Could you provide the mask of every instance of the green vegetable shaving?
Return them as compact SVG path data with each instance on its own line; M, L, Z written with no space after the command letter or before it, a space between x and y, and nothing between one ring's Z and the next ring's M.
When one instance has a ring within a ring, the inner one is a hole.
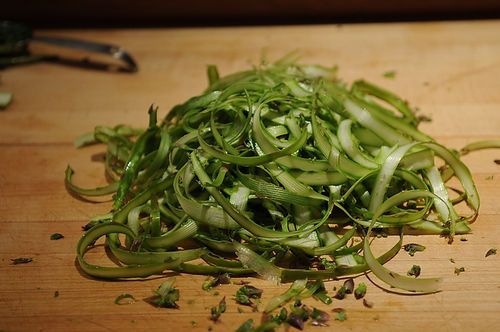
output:
M166 308L178 308L177 302L179 299L179 294L180 296L179 290L174 287L175 281L175 277L167 279L164 283L162 283L156 291L154 291L155 296L148 299L148 302L156 306Z
M393 93L361 79L349 86L337 77L336 68L298 64L292 54L272 64L263 64L247 71L221 76L214 65L208 67L209 85L204 92L174 107L159 122L156 106L149 109L149 125L142 130L124 126L100 127L76 140L77 147L98 143L106 146L104 166L110 184L95 188L81 188L73 183L74 170L68 166L65 181L68 190L83 197L113 194L113 207L110 213L92 219L77 246L77 259L83 271L93 277L114 279L142 277L172 271L191 274L240 276L257 274L276 283L293 282L292 289L267 306L268 313L306 289L306 280L332 279L370 271L390 286L421 293L439 291L440 278L414 278L394 273L383 266L401 250L404 234L441 235L452 239L456 234L467 234L478 213L480 202L471 174L456 152L443 146L418 129L419 119L406 101ZM122 265L114 267L92 265L85 260L85 252L102 236L111 253ZM378 234L399 234L398 240L388 251L376 256L371 251L371 240ZM450 199L447 183L454 176L462 186L459 199ZM497 140L466 146L462 153L498 146ZM159 296L159 302L175 307L174 293L168 293L168 301ZM471 213L460 214L455 205L465 201ZM422 249L417 244L405 249L411 254ZM329 302L326 292L313 294ZM205 285L206 290L212 287L212 280ZM343 288L352 292L353 284ZM361 296L360 286L353 292Z

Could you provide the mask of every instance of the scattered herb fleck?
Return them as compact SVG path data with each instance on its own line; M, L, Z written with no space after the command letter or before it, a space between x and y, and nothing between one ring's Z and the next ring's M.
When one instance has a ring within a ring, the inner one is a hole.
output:
M52 235L51 233L50 240L58 240L64 238L64 237L65 236L60 233L53 233Z
M454 264L455 262L456 261L452 258L450 258L449 261Z
M366 293L367 288L365 283L361 282L355 290L354 293L354 295L356 299L360 299L364 297Z
M426 115L418 115L417 117L417 121L420 122L432 122L432 118Z
M467 238L463 237L462 238L461 236L460 241L465 242L469 241L468 240Z
M492 255L496 255L497 253L497 249L495 248L491 248L486 252L485 257L487 257Z
M231 283L229 275L226 273L214 277L209 277L202 285L202 289L207 291L221 284L227 284Z
M114 303L118 305L124 305L131 304L135 302L135 298L130 294L121 294L115 298Z
M363 305L368 308L373 308L374 304L373 302L368 300L365 297L363 300Z
M175 281L175 277L167 279L164 283L162 283L156 291L154 291L155 296L147 299L147 301L153 305L160 307L167 308L178 308L176 301L178 301L180 296L179 290L174 287Z
M383 77L390 79L392 79L396 77L396 71L392 70L388 71L387 71L383 73Z
M494 162L495 163L499 165L500 165L500 159L495 159Z
M335 321L336 320L343 321L347 319L345 311L343 308L335 308L331 310L336 313Z
M459 267L461 268L455 268L454 272L456 275L460 275L461 272L465 272L465 268L463 267Z
M249 319L243 323L237 328L235 332L249 332L253 330L253 323L254 323L253 319Z
M196 302L192 299L191 299L187 301L187 305L188 303L190 305L195 303Z
M31 263L33 260L33 258L22 257L18 257L20 258L11 259L12 263L12 265L24 264Z
M239 313L243 313L244 311L241 307L237 307L238 314Z
M250 285L245 285L238 289L238 290L235 295L235 298L236 302L243 305L254 306L252 299L257 299L261 297L263 292L263 290Z
M325 258L322 258L320 262L321 267L324 269L334 269L336 267L336 263Z
M59 291L56 290L54 293L54 296L52 297L56 298L59 297Z
M213 294L214 296L218 296L220 293L217 291L216 290Z
M487 180L493 180L494 178L494 176L492 175L488 176L484 179Z
M334 298L341 300L344 299L347 292L347 290L345 286L341 286L338 290L334 296Z
M192 327L193 327L197 326L197 322L194 320L193 320L190 322Z
M415 253L419 251L423 251L426 249L425 246L419 244L413 243L408 243L410 244L405 244L403 247L406 252L411 256L414 256Z
M413 265L409 271L407 273L408 276L414 276L416 278L420 276L421 272L421 267L418 265Z
M223 297L219 303L218 306L214 307L211 308L211 311L210 320L217 322L219 319L222 313L224 313L226 310L226 306L225 297Z

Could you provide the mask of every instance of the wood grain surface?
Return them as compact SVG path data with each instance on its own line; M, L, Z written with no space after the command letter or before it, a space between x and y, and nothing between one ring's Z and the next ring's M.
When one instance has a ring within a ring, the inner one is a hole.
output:
M176 282L181 293L180 310L157 309L142 301L162 282L161 278L138 281L107 282L91 279L81 274L75 264L75 246L82 233L80 228L92 215L109 211L110 202L88 203L77 200L67 193L63 184L64 169L69 162L76 169L75 182L89 186L104 184L102 165L91 161L91 156L102 150L97 146L76 151L71 142L77 135L92 130L95 125L132 124L146 126L148 105L155 102L164 114L174 105L199 92L206 86L205 69L206 64L218 64L222 74L252 66L263 56L271 60L297 48L302 54L304 62L339 65L341 77L348 81L363 77L392 89L433 118L421 128L449 147L458 148L474 140L500 138L500 21L313 26L73 31L50 31L45 34L75 37L118 44L129 50L138 60L141 70L134 75L105 73L41 63L2 71L0 90L14 92L14 102L0 116L0 331L166 331L199 330L230 331L250 317L259 322L261 315L246 308L240 314L232 297L239 286L226 284L218 288L219 295L201 290L202 276L179 275ZM500 158L500 151L480 151L464 158L474 175L482 200L481 215L473 225L473 232L449 246L443 238L435 236L408 237L405 242L413 241L427 245L427 250L412 257L402 252L388 266L404 274L414 263L422 266L423 275L444 277L443 292L425 296L404 296L387 293L370 283L366 297L375 304L370 310L351 296L328 307L309 299L305 302L328 311L337 306L346 309L347 321L331 321L329 329L307 326L306 330L399 331L492 331L500 329L500 255L484 257L489 248L500 248L500 166L492 161ZM228 308L217 325L208 320L210 307L218 303L222 296L227 296ZM264 289L263 302L286 289L287 285L276 286L255 278L251 283ZM133 294L138 301L129 305L114 305L114 298L123 293ZM10 258L33 257L32 264L12 265ZM64 239L52 242L49 238L54 231L64 234ZM97 261L106 259L101 247L92 258ZM381 75L388 70L396 70L396 78L388 79ZM328 289L341 285L342 281L327 282ZM455 276L454 268L464 266L465 272ZM356 279L356 283L367 280L364 276Z

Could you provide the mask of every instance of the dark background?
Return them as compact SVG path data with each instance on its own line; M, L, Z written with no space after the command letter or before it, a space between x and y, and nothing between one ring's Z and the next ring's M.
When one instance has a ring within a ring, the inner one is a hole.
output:
M24 22L34 27L104 27L117 26L124 27L147 26L187 26L220 25L288 24L329 23L360 22L397 21L467 19L500 18L500 0L403 0L399 1L387 0L291 0L287 1L283 0L231 0L185 0L181 1L155 0L138 1L128 0L90 0L86 1L56 0L8 0L1 3L0 10L0 19Z

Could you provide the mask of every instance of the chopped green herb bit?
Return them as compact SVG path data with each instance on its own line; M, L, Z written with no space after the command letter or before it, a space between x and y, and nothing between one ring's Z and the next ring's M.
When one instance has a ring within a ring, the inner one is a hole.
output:
M494 176L492 175L488 176L484 179L487 180L493 180L494 178Z
M417 120L419 123L424 122L432 122L432 118L426 115L418 115L417 118Z
M367 289L367 287L365 283L361 282L355 290L354 293L354 295L356 299L360 299L364 297L366 293Z
M387 71L383 73L383 77L390 79L392 79L396 77L396 71L392 70L388 71Z
M187 305L188 303L190 305L195 303L195 300L191 299L187 301Z
M452 258L450 258L449 261L454 264L455 264L455 260Z
M175 276L167 279L164 283L160 285L158 289L153 293L156 295L148 299L148 302L156 306L166 308L178 308L176 301L178 301L180 296L179 290L174 287L175 281Z
M241 307L237 307L238 314L239 313L243 313L244 311Z
M365 297L363 300L363 305L368 308L373 308L374 304L373 302L368 300Z
M500 165L500 159L495 159L494 162L495 163L499 165Z
M243 323L237 328L235 332L248 332L253 331L253 323L254 323L253 319L249 319Z
M53 233L52 235L51 233L50 240L58 240L64 238L64 235L63 235L59 233Z
M342 308L335 308L331 310L336 313L336 315L335 320L344 321L348 318L347 317L344 309Z
M469 241L468 240L467 238L463 237L462 238L461 236L460 241L465 242Z
M209 277L202 285L202 289L205 290L209 290L221 284L230 284L230 278L228 273L224 273L215 277Z
M456 275L460 275L461 272L465 272L465 268L463 267L459 267L461 268L455 268L454 272Z
M497 253L497 249L495 248L491 248L486 252L485 257L487 257L492 255L496 255Z
M59 291L56 290L54 293L54 296L52 297L56 298L59 297Z
M190 322L192 327L193 327L197 326L197 322L195 320L191 320L191 322Z
M334 296L334 298L341 300L344 299L347 292L347 288L345 286L341 286L338 290Z
M214 296L218 296L220 293L217 291L216 290L213 294Z
M127 293L119 295L115 298L114 303L118 305L123 305L130 304L135 302L135 298L130 294L125 294Z
M425 246L418 244L414 243L410 243L403 246L404 250L411 256L414 256L415 253L418 252L424 251L426 249Z
M226 310L226 306L225 297L223 297L219 303L218 306L214 307L211 308L211 311L210 320L217 322L219 319L222 313L224 313Z
M261 298L263 291L263 290L250 285L245 285L238 289L238 290L235 295L235 299L237 303L244 305L253 306L254 304L251 299L256 299Z
M420 276L421 272L421 267L418 265L413 265L409 271L407 273L408 276L414 276L416 278Z
M12 265L24 264L31 263L33 260L33 258L22 257L18 257L20 258L11 259L12 263Z
M323 268L324 269L328 270L330 269L334 269L336 267L336 263L333 261L331 261L326 258L322 258L320 262L320 263Z

